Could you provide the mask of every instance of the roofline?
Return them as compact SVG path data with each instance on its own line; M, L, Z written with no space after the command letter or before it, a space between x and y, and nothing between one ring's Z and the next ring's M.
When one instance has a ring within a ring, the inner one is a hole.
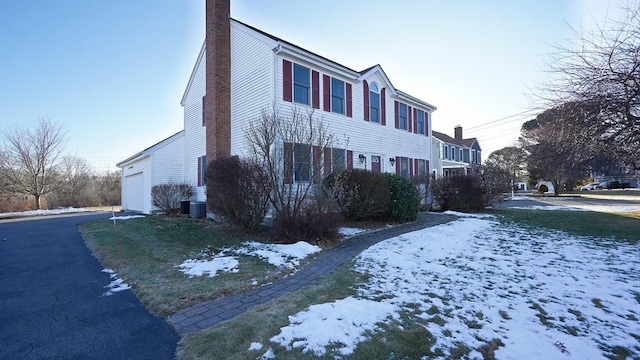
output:
M172 135L149 147L139 152L124 160L117 163L115 167L122 167L131 162L135 160L136 161L150 156L153 151L160 147L167 145L180 138L184 136L184 130L181 131Z
M191 74L181 100L180 103L181 107L185 105L186 98L192 84L194 80L196 71L202 57L205 56L205 42L204 40L199 53L199 54L191 72Z

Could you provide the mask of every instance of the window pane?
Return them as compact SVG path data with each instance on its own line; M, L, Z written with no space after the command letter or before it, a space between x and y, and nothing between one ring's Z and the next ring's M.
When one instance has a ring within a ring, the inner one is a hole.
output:
M408 158L404 157L401 157L400 160L401 164L400 167L400 171L402 176L409 177L409 169Z
M422 110L418 110L417 115L418 113L417 124L417 133L422 134L424 134L424 119L425 119L424 115L425 115L423 111Z
M408 130L407 123L407 105L405 104L400 103L399 106L399 128L404 130Z
M344 114L344 82L338 79L332 78L331 80L332 108L332 112Z
M342 170L346 168L345 161L346 156L345 155L345 150L343 149L339 149L336 148L332 149L332 171L337 171Z
M371 91L370 92L370 121L373 122L379 123L380 122L379 117L380 101L380 97L378 93Z
M296 182L306 182L310 181L311 167L310 161L311 159L311 149L310 145L296 143L294 149L294 176Z
M304 67L294 63L294 80L293 78L294 86L294 102L305 104L309 105L310 91L310 72L309 68Z

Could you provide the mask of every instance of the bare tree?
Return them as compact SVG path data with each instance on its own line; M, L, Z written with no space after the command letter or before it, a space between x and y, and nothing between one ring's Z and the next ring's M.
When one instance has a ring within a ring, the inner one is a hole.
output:
M526 167L524 150L518 146L510 146L495 151L491 153L485 163L485 165L495 168L501 169L507 172L510 176L512 186L518 178L521 178Z
M563 188L572 190L577 181L582 179L586 176L594 158L594 150L598 145L598 140L594 138L590 129L583 126L584 122L597 118L599 112L596 107L583 103L568 103L543 112L534 119L523 124L521 141L522 147L526 154L526 160L528 172L533 178L549 180L553 183L556 195Z
M607 142L609 149L624 150L628 159L636 169L640 168L640 1L631 1L624 10L624 18L618 21L607 19L607 24L591 32L574 30L575 39L566 46L556 46L547 64L549 72L553 75L553 82L541 86L539 97L546 101L548 107L553 108L568 103L590 103L598 109L599 114L598 118L584 118L583 126L594 129L599 139Z
M332 148L337 142L334 135L329 133L326 125L314 116L313 112L304 112L294 107L283 117L276 108L261 111L261 118L250 123L245 129L245 136L249 145L249 154L266 169L272 191L270 201L275 213L276 223L299 223L312 207L314 212L328 212L329 203L321 201L322 192L318 189L324 176L332 170L327 166L331 160Z
M15 127L2 132L2 151L3 155L0 159L0 174L3 178L2 183L9 187L12 192L30 195L34 196L36 209L40 209L42 196L58 189L61 185L60 177L56 169L66 142L67 130L62 126L55 124L49 119L40 118L35 129Z
M64 156L59 163L56 171L59 174L57 190L51 193L47 197L47 204L54 207L71 206L75 207L92 206L97 203L97 192L91 187L94 180L94 171L84 158L73 156Z

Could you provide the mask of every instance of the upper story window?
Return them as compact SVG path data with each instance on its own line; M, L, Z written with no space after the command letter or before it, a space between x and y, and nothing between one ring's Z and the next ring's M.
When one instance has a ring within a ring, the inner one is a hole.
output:
M408 112L407 105L399 102L398 111L399 129L406 130L408 130Z
M343 114L345 113L345 82L335 78L331 78L331 111L336 113Z
M416 132L419 134L425 134L425 112L421 110L417 110L417 111L416 128L417 126Z
M460 148L459 151L459 159L457 160L461 161L464 161L463 153L463 149Z
M302 66L298 64L293 64L293 101L300 104L310 105L310 91L311 87L310 70L309 68Z
M443 159L448 159L449 153L449 147L447 145L443 145Z
M375 82L370 85L369 90L369 109L370 121L378 123L380 122L380 95L378 87Z

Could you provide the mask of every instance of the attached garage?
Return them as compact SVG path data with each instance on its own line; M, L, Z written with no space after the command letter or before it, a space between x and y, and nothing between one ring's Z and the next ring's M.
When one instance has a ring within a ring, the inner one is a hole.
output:
M137 211L148 214L157 209L152 205L151 190L154 185L175 181L180 182L184 181L184 130L162 141L117 164L121 170L122 182L122 210Z
M134 211L144 212L144 173L141 172L137 174L126 176L123 183L123 190L124 196L122 197L123 201L123 209Z

